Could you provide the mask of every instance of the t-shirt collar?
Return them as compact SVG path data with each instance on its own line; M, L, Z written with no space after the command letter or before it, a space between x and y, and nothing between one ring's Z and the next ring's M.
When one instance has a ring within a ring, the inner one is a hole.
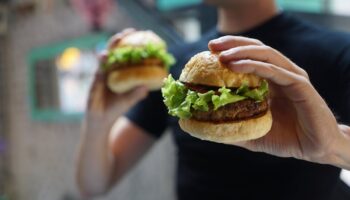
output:
M260 34L270 30L273 30L280 25L287 16L287 14L281 11L281 12L267 21L249 30L237 33L225 33L219 32L216 28L217 36L219 37L227 35L236 35L252 37L256 37Z

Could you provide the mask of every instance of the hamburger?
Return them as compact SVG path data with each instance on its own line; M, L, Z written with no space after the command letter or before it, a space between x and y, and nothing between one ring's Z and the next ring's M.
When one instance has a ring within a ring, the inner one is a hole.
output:
M272 123L272 118L267 99L268 93L268 85L267 81L255 75L238 73L232 71L219 61L218 54L206 51L193 56L183 69L179 79L177 81L169 74L162 89L162 94L170 115L180 118L179 123L180 127L186 132L193 136L201 139L220 143L231 144L237 142L255 139L264 136L271 129Z
M167 77L168 73L169 67L175 63L175 60L173 56L167 52L167 47L165 41L161 39L158 35L151 31L133 31L125 34L115 43L109 47L107 58L102 67L103 71L107 72L107 85L112 92L119 93L124 93L137 86L143 85L147 86L150 91L160 89L163 84L163 79Z

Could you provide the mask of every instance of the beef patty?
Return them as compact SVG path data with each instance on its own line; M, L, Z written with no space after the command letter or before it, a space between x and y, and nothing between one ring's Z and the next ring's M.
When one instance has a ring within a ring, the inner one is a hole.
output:
M210 105L209 111L204 111L192 110L192 119L200 121L208 121L216 123L220 123L236 121L259 117L263 115L267 112L268 108L268 103L266 99L263 101L259 102L252 99L247 99L234 103L228 104L215 110L213 109L213 105ZM194 84L184 83L189 89L200 93L204 93L210 90L214 90L217 95L219 87L207 86L200 85ZM235 87L230 89L236 89Z
M215 110L211 104L209 111L203 111L193 110L192 115L192 119L200 121L208 121L216 123L221 123L234 121L238 121L252 118L259 117L263 115L267 112L268 108L268 104L266 100L259 102L254 100L248 99L244 100L234 103L228 104Z

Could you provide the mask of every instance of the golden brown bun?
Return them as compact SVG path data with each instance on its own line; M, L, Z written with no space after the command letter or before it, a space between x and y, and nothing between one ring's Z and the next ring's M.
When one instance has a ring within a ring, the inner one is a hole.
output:
M228 87L240 87L244 83L248 84L249 87L258 87L262 79L252 74L244 74L236 73L231 70L218 60L218 54L215 54L208 51L204 51L193 56L182 71L179 81L190 83L205 85L209 86Z
M259 138L265 135L270 131L272 124L272 118L271 113L269 110L266 114L258 118L244 120L237 122L222 123L216 124L208 122L202 122L190 119L180 119L179 124L182 129L194 137L204 140L210 141L218 143L231 144L242 141L250 140Z
M126 46L139 47L145 46L150 43L164 46L164 48L166 48L166 44L164 40L159 37L158 35L151 31L147 30L148 31L136 31L128 34L121 39L115 47L122 47Z
M168 74L167 70L164 67L159 60L145 59L143 63L138 66L126 66L125 68L119 69L109 72L108 77L107 84L111 91L118 93L122 93L126 92L135 87L142 85L146 86L150 91L158 90L162 87L164 78L166 78ZM166 48L166 43L158 35L153 32L148 30L149 31L137 31L126 34L122 39L111 48L118 48L127 46L132 47L141 47L145 46L150 43L163 46Z
M117 93L123 93L129 91L135 87L143 85L147 87L151 91L160 89L162 87L164 78L167 78L168 73L164 67L156 66L135 66L121 69L110 72L107 80L107 84L110 90Z

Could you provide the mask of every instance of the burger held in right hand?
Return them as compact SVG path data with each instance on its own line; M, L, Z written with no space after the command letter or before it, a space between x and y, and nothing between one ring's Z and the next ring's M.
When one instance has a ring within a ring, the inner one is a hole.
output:
M180 118L179 123L181 128L193 136L201 139L221 143L231 144L236 142L254 139L264 136L270 130L272 123L272 118L267 99L268 93L268 85L267 81L253 74L247 74L237 73L231 70L224 64L219 61L219 54L206 51L193 56L183 69L178 81L175 81L170 75L166 81L162 91L165 104L169 110L170 115Z
M306 72L278 51L255 39L233 36L225 36L209 42L209 48L212 52L203 52L196 55L186 64L178 81L169 76L162 90L165 104L169 110L169 114L180 118L179 123L182 129L197 138L220 143L236 145L254 151L263 152L282 157L291 157L320 163L331 164L342 167L349 168L349 156L345 152L350 149L348 134L337 121L330 109L311 83Z
M233 143L253 151L263 152L282 157L291 157L321 163L331 164L342 167L346 166L344 157L346 150L350 150L349 139L343 129L338 124L334 115L323 99L313 86L310 81L306 72L281 53L257 40L249 38L233 36L225 36L209 42L209 49L215 52L219 52L219 60L232 71L242 74L252 74L266 79L269 83L269 103L273 119L273 123L270 131L263 137L253 140L238 142Z

